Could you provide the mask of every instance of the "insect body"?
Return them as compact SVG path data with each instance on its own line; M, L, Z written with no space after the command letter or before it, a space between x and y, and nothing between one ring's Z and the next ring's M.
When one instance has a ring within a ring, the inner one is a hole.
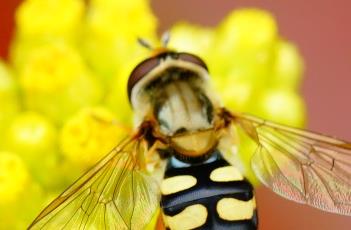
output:
M137 113L142 115L142 119L149 116L157 122L158 134L169 140L163 141L168 144L166 150L174 156L169 162L165 174L166 178L162 183L162 195L161 206L163 210L166 224L173 229L192 229L198 227L210 229L232 229L236 226L242 229L253 229L256 225L254 200L251 186L234 166L224 168L229 164L223 159L215 159L221 156L217 149L222 129L225 125L216 110L218 101L210 92L207 85L207 66L195 56L185 53L166 52L161 54L157 57L158 65L154 67L141 79L137 77L141 68L145 68L149 62L154 62L153 58L137 66L130 77L130 85L136 84L130 92L130 99L136 110L141 109ZM188 162L188 166L179 167L174 163L177 158L181 163ZM245 209L244 213L239 213L236 209ZM239 203L236 207L229 203ZM142 104L151 106L145 109ZM141 80L134 82L134 78ZM221 170L228 171L221 174ZM212 158L212 162L206 163ZM214 176L210 176L213 170Z
M257 225L256 208L252 187L238 169L238 165L229 165L226 159L237 152L232 147L239 144L234 129L240 129L257 144L257 149L252 158L252 168L259 180L278 194L294 201L307 204L326 211L347 215L351 215L351 144L346 142L318 134L284 126L247 115L236 114L224 109L210 87L210 79L206 65L199 57L188 53L180 53L164 49L139 64L131 73L128 83L129 100L135 112L138 128L135 134L118 145L89 171L78 180L47 207L32 223L30 229L143 229L150 221L157 209L161 205L166 226L172 229L255 229ZM162 182L155 177L156 171L161 171L164 160L168 162Z

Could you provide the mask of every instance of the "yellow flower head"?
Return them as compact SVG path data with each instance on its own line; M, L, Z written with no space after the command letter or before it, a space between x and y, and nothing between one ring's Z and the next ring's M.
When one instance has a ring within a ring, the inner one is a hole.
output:
M53 42L42 46L32 51L23 69L19 75L21 85L24 90L24 103L27 108L31 110L39 111L43 114L48 115L51 119L60 124L68 117L83 107L95 104L102 98L102 91L99 83L97 79L86 66L77 50L72 48L63 42Z
M19 156L9 152L0 151L0 195L1 199L0 200L0 204L3 204L9 202L15 201L17 196L26 189L26 185L29 180L29 175L26 168L25 164Z
M291 90L288 90L284 88L273 88L261 94L261 99L256 105L259 115L265 117L266 119L273 120L279 123L290 125L294 127L303 127L305 123L305 106L303 101L301 97L296 93Z
M25 112L15 117L13 121L10 125L7 134L7 147L13 151L19 153L25 159L27 164L30 160L34 160L35 163L44 155L52 154L57 149L56 143L57 131L53 124L45 117L35 112Z
M20 35L24 37L30 36L43 35L64 36L75 31L80 23L84 14L85 4L83 0L26 0L21 4L16 13L16 19L17 29Z
M137 36L147 36L154 32L156 28L156 19L152 13L148 0L131 0L127 1L123 0L92 0L88 22L93 33L99 34L100 36L113 38L120 37L125 37L134 41Z
M0 61L0 98L9 99L6 97L11 97L14 95L16 95L16 84L12 75L11 75L9 70L5 63L1 60Z
M243 9L234 11L225 18L217 28L211 61L215 73L222 77L226 77L229 74L231 78L242 78L247 79L253 83L261 83L265 81L265 77L270 71L270 66L273 58L272 51L278 35L277 32L277 26L273 17L269 12L257 9Z
M277 27L276 23L274 19L270 13L266 11L257 9L243 9L234 11L230 14L224 19L222 24L218 28L218 37L221 41L223 43L228 45L231 44L235 47L232 48L243 49L247 48L256 49L261 47L265 47L275 41L277 34ZM234 51L229 49L229 52Z
M276 86L283 87L289 89L298 90L300 85L304 69L303 60L296 46L289 42L284 40L280 40L276 45L275 50L275 61L273 65L273 81L272 83Z
M70 119L67 122L64 126L61 133L61 148L65 156L71 161L83 167L88 167L95 163L110 151L122 138L126 136L129 130L128 128L115 122L113 114L106 109L101 107L94 108L87 108L80 111Z
M156 40L156 29L157 21L151 10L148 0L93 0L90 2L89 13L85 24L84 33L84 39L81 44L84 57L86 58L90 66L100 75L104 77L105 85L111 84L111 79L116 75L126 62L141 56L145 57L146 50L137 43L137 38L140 37L150 40Z
M42 91L47 92L60 90L76 78L86 73L85 70L84 65L80 56L75 50L62 43L51 43L43 46L33 51L29 57L28 60L20 77L21 83L25 90L34 91Z
M203 58L207 58L210 54L209 52L210 48L213 43L214 31L212 28L208 28L197 25L191 25L193 24L182 22L184 23L179 23L172 27L171 32L170 30L171 38L169 44L170 49L174 47L178 50L184 52L188 52L196 54L203 57Z
M1 133L5 133L5 129L13 118L19 111L19 102L17 93L17 84L14 79L7 67L0 59L0 131ZM0 145L3 144L1 143L3 138L0 138Z

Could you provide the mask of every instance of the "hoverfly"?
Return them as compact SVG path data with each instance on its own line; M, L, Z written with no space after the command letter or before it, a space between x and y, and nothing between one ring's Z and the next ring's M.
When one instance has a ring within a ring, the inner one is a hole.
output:
M133 135L123 141L44 209L28 228L33 229L144 229L160 207L166 229L257 229L257 215L253 187L241 172L237 165L228 163L231 156L236 154L235 147L240 144L235 130L239 129L256 144L257 148L251 159L251 167L257 177L264 185L285 198L326 211L351 216L351 143L319 134L278 124L249 115L232 112L221 106L220 101L211 89L209 72L205 63L201 58L190 53L172 51L164 47L156 50L154 55L146 59L136 66L130 75L127 87L130 103L134 110L138 127ZM161 172L162 179L156 177L157 172ZM149 47L143 40L142 45Z

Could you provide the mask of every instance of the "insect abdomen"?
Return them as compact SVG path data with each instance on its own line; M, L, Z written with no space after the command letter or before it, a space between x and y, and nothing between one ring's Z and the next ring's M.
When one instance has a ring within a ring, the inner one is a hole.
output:
M257 229L257 218L255 200L252 186L239 172L235 167L230 165L223 159L219 153L215 153L215 155L206 163L181 167L174 164L174 159L169 160L164 179L161 187L162 193L161 205L166 226L171 229Z

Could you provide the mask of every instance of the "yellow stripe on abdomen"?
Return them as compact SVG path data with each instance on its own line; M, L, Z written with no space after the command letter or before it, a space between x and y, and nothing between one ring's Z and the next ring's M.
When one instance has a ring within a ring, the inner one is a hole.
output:
M246 201L239 200L234 198L224 198L220 200L219 200L216 207L217 211L218 214L221 219L229 221L248 220L252 218L255 212L256 205L254 197L250 200Z
M162 195L167 195L176 193L190 188L196 185L197 181L198 180L194 177L190 175L182 175L180 176L176 176L167 178L162 181L161 187L161 191Z
M200 204L196 204L188 207L183 210L183 211L176 215L171 217L171 216L164 215L165 218L166 226L173 230L187 230L196 228L200 227L206 223L208 212L205 206Z
M225 166L223 167L217 168L211 172L210 177L211 180L215 182L222 182L239 181L244 180L244 178L241 173L236 167L232 166Z

